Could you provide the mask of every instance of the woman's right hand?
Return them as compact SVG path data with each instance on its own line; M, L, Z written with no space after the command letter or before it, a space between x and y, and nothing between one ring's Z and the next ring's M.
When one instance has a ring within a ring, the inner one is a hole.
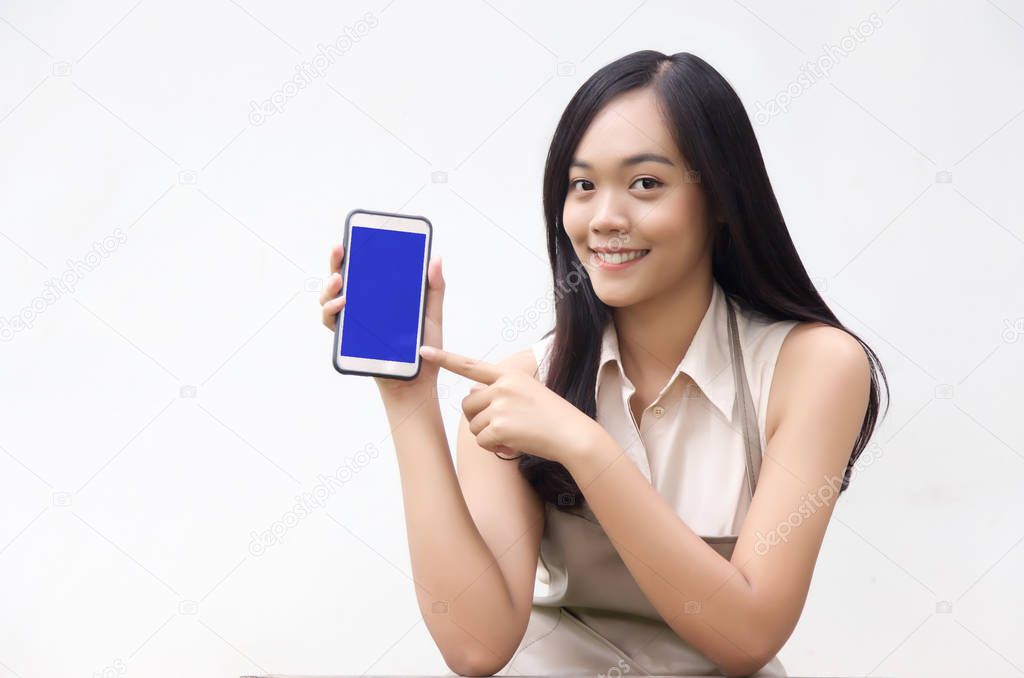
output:
M428 282L422 344L442 349L442 310L445 282L442 274L440 257L433 257L428 264ZM331 274L320 297L322 322L330 331L335 332L338 313L345 307L345 294L339 295L342 287L341 264L344 256L343 245L338 243L330 252L330 268ZM435 396L439 367L419 357L421 364L419 373L414 379L406 380L378 377L374 377L382 397L416 394Z

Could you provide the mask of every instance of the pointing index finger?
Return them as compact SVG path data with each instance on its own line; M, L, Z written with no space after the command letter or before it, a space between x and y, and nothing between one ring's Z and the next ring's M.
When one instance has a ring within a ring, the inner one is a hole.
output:
M496 365L428 346L421 346L420 355L425 359L452 372L487 385L494 383L502 373L502 369Z

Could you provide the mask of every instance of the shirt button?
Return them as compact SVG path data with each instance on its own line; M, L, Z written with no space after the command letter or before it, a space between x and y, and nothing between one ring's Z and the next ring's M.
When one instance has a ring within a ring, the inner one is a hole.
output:
M653 414L657 417L661 417L664 413L665 409L661 406L657 406L653 408Z

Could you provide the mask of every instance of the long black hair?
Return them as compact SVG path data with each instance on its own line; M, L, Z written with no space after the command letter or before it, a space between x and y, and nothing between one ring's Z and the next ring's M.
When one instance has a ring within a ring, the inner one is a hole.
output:
M742 307L778 320L817 321L846 331L860 343L869 357L871 384L869 404L839 491L847 489L854 465L873 432L880 409L880 373L889 402L888 382L878 357L867 344L841 324L814 287L796 251L771 186L756 137L741 100L723 76L701 58L685 52L668 55L644 49L621 57L597 71L574 94L557 124L547 156L543 180L543 200L548 250L555 290L555 325L545 385L589 416L596 419L595 386L602 330L611 319L611 308L597 297L587 275L570 295L565 293L565 281L583 269L562 222L571 159L584 133L599 110L617 94L650 86L670 126L673 138L691 170L697 172L710 213L720 215L712 246L712 274L727 294ZM518 455L519 469L541 499L566 512L585 505L583 493L564 465L526 453Z

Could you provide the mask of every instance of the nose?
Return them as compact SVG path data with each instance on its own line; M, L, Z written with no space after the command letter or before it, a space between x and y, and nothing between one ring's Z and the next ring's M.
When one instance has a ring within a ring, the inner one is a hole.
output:
M622 234L628 233L631 227L627 214L618 204L616 195L610 191L595 201L596 209L590 221L590 229L592 233L607 236L617 233Z

